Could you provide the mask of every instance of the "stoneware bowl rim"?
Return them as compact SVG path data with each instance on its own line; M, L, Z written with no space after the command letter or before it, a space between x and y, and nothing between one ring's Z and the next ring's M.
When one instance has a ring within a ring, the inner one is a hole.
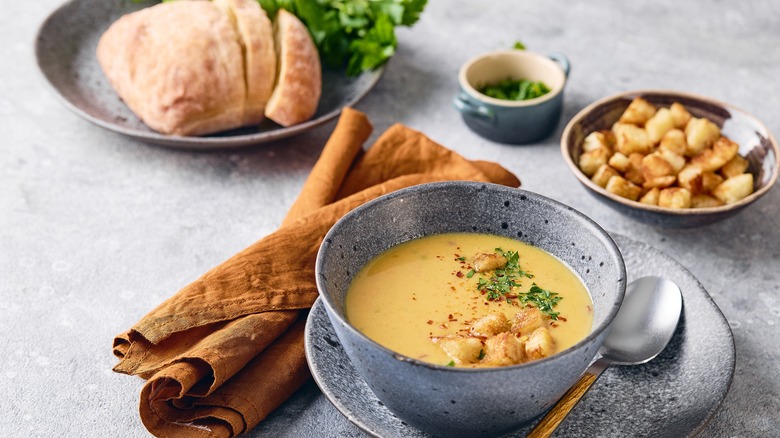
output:
M334 304L323 283L321 272L324 260L324 249L326 244L339 229L341 223L348 221L374 206L415 192L445 190L449 187L458 185L478 187L485 186L498 191L508 190L516 191L531 198L535 198L572 213L577 219L584 221L595 228L610 252L617 256L620 277L625 281L626 275L625 264L621 253L611 236L597 223L579 211L551 198L519 188L512 188L496 184L467 181L446 181L422 184L398 190L382 196L357 207L342 217L329 231L324 238L315 262L315 278L320 297L330 317L334 317L353 335L358 337L380 350L400 361L407 362L413 365L446 372L465 373L510 372L515 370L535 367L541 364L559 360L576 352L592 342L600 335L609 328L622 303L624 297L626 281L622 282L623 287L618 293L608 313L600 325L591 329L587 336L572 346L549 357L515 365L492 367L466 368L439 365L419 360L396 352L383 346L369 338L353 326L334 308Z
M560 65L545 55L531 51L515 49L501 49L480 54L473 57L463 63L458 72L458 81L462 89L471 97L480 102L501 107L511 108L532 107L554 99L554 98L562 93L568 81L568 77ZM561 78L560 86L553 88L547 93L537 98L525 100L507 100L494 98L486 95L475 89L466 77L469 68L479 61L484 59L499 56L515 56L521 58L527 58L526 63L533 62L544 64L553 67L560 72Z
M590 104L578 112L567 124L562 134L561 141L561 151L565 161L576 178L589 189L617 203L629 208L672 217L694 216L728 212L747 206L768 192L772 187L778 178L780 163L780 148L775 138L769 130L761 121L751 114L735 106L707 97L691 93L672 90L656 89L644 89L622 92L602 98ZM608 103L622 99L634 98L640 96L664 96L673 97L677 96L690 100L695 100L731 111L736 111L749 118L767 133L767 137L774 153L774 167L768 181L752 193L736 203L715 207L711 207L684 209L673 209L644 204L615 195L595 183L582 172L572 156L573 146L569 142L571 132L585 117L596 109Z

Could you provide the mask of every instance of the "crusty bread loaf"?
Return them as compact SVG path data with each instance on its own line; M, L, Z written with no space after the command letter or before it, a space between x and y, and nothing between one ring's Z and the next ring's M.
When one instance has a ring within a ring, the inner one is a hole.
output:
M185 135L199 135L243 126L245 118L246 89L244 77L244 64L238 34L225 15L210 2L182 0L174 2L162 3L121 17L102 35L97 48L98 61L112 85L131 110L153 129L166 134Z
M180 0L158 4L124 16L111 25L101 37L97 49L97 58L110 83L133 112L151 128L165 134L182 135L202 135L259 123L267 116L281 125L288 126L310 119L316 111L321 92L321 69L318 52L305 26L295 16L281 9L274 26L256 0Z
M278 79L272 95L266 106L265 113L268 118L283 126L290 126L307 120L313 116L316 111L322 88L321 66L317 49L305 25L294 15L283 9L279 9L274 24L274 35L278 60Z
M274 88L277 62L273 37L273 27L269 18L256 0L214 0L215 4L227 15L236 28L239 34L244 56L247 97L244 125L259 124L264 118L264 110Z

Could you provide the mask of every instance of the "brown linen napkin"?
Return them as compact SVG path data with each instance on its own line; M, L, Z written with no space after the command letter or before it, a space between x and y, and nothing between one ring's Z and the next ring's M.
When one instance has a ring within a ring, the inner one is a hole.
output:
M345 108L318 161L280 228L206 273L147 314L132 329L114 338L114 353L120 360L113 370L149 379L142 390L139 409L143 423L155 436L230 437L250 430L298 389L309 377L303 346L303 335L306 313L318 295L314 275L316 253L325 234L336 221L350 210L372 199L398 189L422 183L449 180L468 180L490 182L516 187L521 183L514 175L495 163L468 160L432 141L420 133L399 124L392 126L365 152L361 148L373 129L363 112Z

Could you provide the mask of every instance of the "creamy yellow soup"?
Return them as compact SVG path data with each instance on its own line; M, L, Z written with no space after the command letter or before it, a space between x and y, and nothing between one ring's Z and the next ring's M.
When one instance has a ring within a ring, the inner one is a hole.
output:
M440 365L474 366L479 364L458 363L431 339L465 335L474 321L491 314L503 313L509 321L523 308L534 306L534 303L521 303L520 296L536 286L560 298L551 309L555 317L545 314L545 324L554 342L556 352L564 350L584 338L591 330L593 315L590 295L581 280L565 263L543 250L516 240L500 236L474 233L452 233L429 236L403 243L387 250L366 264L355 277L347 292L346 303L347 319L360 331L383 346L404 355ZM480 289L480 277L483 286L491 281L491 272L474 272L474 254L518 252L520 269L527 274L518 278L509 293L503 295Z

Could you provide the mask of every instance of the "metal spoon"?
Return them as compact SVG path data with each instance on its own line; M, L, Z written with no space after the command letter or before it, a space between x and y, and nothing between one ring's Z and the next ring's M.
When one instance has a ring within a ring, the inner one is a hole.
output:
M638 279L628 285L623 303L599 352L600 356L585 372L579 380L540 421L526 437L531 438L549 437L584 395L605 369L612 365L636 365L648 362L662 352L674 334L681 314L682 298L679 287L673 282L663 278L650 276Z

